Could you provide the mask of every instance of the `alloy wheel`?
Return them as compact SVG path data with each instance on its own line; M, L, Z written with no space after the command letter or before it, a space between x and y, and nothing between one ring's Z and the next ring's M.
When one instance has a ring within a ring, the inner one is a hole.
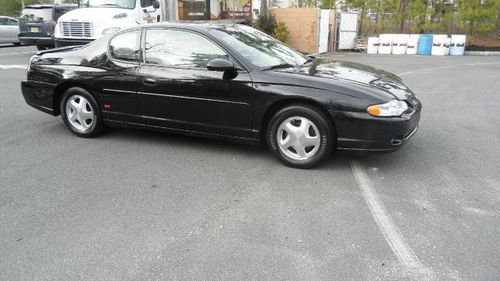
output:
M277 139L278 146L282 153L295 160L306 160L314 156L320 147L321 141L321 137L317 126L310 120L304 117L294 116L283 121L278 128Z
M95 122L96 117L94 111L90 102L84 97L80 95L73 95L67 100L65 108L67 119L72 127L78 132L83 133L91 129Z

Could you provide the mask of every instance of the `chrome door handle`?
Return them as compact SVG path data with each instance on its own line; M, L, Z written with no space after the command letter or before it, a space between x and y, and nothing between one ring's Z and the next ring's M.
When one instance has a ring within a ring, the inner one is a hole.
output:
M159 82L155 79L151 78L145 78L141 80L143 81L143 83L147 85L154 85L158 83Z

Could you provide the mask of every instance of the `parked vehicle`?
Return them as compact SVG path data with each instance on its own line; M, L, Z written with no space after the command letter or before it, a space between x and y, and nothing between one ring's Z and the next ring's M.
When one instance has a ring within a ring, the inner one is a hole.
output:
M42 50L54 47L54 41L53 34L54 28L59 17L65 13L78 7L76 4L59 4L55 5L49 4L44 4L42 5L31 5L27 6L22 10L19 25L20 32L19 37L19 41L25 44L35 44L39 50Z
M394 74L357 63L307 57L269 36L248 26L240 25L171 23L148 25L122 30L82 47L71 47L40 52L30 60L27 81L22 82L22 92L27 103L40 110L56 116L60 114L70 131L80 137L94 137L100 133L105 125L147 128L185 134L266 144L274 154L286 164L294 167L309 168L326 159L333 149L361 151L392 151L398 149L416 132L420 118L421 104L412 91Z
M118 30L143 23L159 22L164 20L165 8L165 1L151 0L81 0L79 9L72 10L60 17L56 26L54 34L55 38L55 44L57 47L73 45L84 45L107 34L115 32Z
M18 20L10 17L4 16L0 16L0 44L9 43L11 43L15 45L19 45L21 44L18 39L19 29L19 27Z

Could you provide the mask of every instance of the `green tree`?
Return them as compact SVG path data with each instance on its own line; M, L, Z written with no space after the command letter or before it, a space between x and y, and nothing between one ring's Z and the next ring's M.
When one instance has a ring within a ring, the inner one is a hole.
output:
M22 9L22 1L20 0L0 0L0 15L5 15L15 17L19 16L20 13ZM24 0L24 4L27 5L34 4L45 3L47 2L41 2L37 0ZM49 3L51 2L53 1L49 1Z
M480 36L485 35L494 29L497 21L498 22L497 15L500 3L500 0L457 0L457 21L459 28L471 35Z

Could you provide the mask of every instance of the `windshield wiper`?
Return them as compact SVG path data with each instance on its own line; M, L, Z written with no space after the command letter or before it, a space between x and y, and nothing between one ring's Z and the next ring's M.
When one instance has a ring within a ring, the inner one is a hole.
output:
M268 70L283 68L287 68L294 67L295 65L287 63L281 63L283 64L279 64L275 65L262 69L263 71Z
M317 57L310 55L305 56L307 57L307 59L305 63L308 63L314 61L316 58Z

